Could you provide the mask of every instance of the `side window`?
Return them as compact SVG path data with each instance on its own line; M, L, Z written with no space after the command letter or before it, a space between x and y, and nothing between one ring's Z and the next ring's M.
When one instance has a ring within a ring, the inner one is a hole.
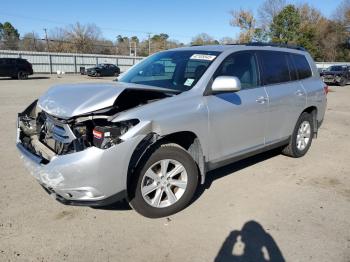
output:
M234 53L227 57L222 63L219 67L215 74L215 77L222 76L234 76L238 78L241 83L242 89L254 88L258 86L258 76L257 65L254 53L250 52L243 51L243 52Z
M300 79L304 79L310 77L312 74L312 72L309 64L305 57L306 56L295 54L291 54L292 59L296 68L299 78Z
M292 59L292 55L290 54L288 55L287 56L288 64L290 73L290 77L292 81L294 81L298 80L298 73L293 60Z
M287 59L287 54L283 52L273 51L259 51L259 59L261 63L262 69L262 76L263 84L266 85L281 83L291 81L291 79Z

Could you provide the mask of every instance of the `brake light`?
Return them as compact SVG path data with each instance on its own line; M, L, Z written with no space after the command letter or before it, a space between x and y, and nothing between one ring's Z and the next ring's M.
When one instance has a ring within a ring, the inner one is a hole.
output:
M329 90L329 89L328 85L325 85L324 87L324 91L326 95L328 94Z

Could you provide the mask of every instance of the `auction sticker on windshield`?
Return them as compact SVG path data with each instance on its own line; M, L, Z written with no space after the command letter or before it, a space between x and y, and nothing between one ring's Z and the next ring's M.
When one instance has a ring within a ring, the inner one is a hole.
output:
M212 61L217 57L213 55L197 54L193 54L190 58L190 59L195 60L201 60Z

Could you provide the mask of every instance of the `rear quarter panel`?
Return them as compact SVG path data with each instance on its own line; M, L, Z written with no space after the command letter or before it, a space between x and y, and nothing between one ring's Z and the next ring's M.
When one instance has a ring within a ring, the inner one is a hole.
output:
M323 120L325 113L327 102L327 98L324 89L325 84L324 84L322 80L315 64L313 60L309 54L305 56L307 58L309 63L312 70L313 76L309 78L302 80L301 82L307 94L307 107L314 106L317 108L317 119L319 122Z

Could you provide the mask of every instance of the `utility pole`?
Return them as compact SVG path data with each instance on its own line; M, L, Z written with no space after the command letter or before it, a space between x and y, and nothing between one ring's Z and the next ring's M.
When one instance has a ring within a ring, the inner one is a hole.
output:
M35 34L33 30L32 34L33 38L34 50L36 51L37 50L36 47L36 43Z
M49 47L49 43L47 35L47 28L42 29L45 31L45 36L47 47L47 51L49 52L50 51Z
M135 40L134 45L134 56L137 56L137 43Z
M115 50L116 52L116 56L118 53L118 37L116 37L116 46Z
M152 54L151 53L151 36L150 38L151 34L152 33L148 33L148 55Z

